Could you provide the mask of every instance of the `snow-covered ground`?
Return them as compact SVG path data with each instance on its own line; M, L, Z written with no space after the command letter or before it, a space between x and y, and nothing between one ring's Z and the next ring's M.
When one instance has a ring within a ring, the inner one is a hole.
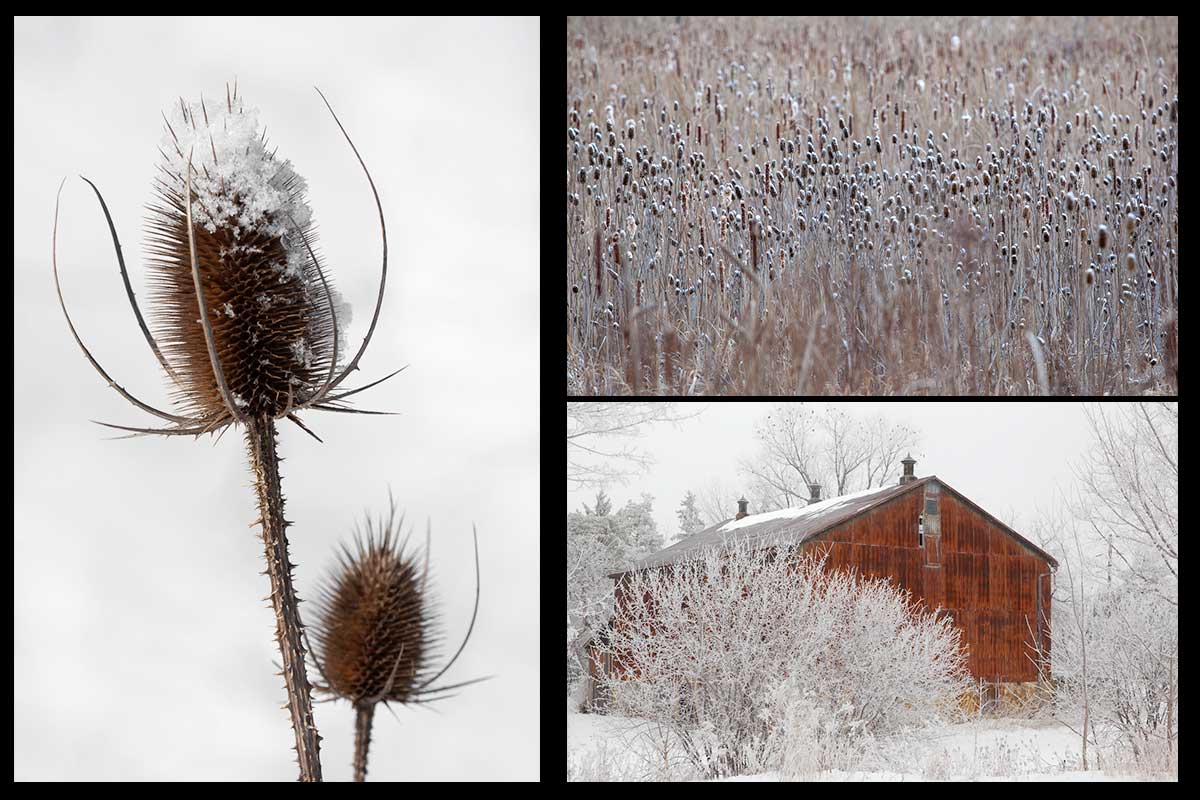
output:
M933 728L881 748L873 758L874 764L859 771L831 770L804 777L812 781L925 781L929 780L1102 781L1146 780L1149 776L1080 769L1079 738L1062 724L1048 720L988 719ZM624 717L575 713L567 709L568 780L638 780L687 779L691 773L685 757L648 722ZM785 780L780 774L767 773L724 780L763 782Z

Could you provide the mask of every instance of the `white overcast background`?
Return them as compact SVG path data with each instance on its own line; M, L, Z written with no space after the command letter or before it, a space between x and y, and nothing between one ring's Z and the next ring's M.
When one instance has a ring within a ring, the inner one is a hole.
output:
M402 412L396 418L307 412L321 445L288 422L279 425L286 510L298 591L305 599L364 510L385 511L389 486L420 532L432 521L432 569L444 614L448 656L467 628L475 589L470 525L478 524L482 571L482 604L472 641L445 680L496 676L430 708L377 711L367 780L538 778L538 434L537 19L60 18L15 19L15 497L14 516L15 778L30 780L294 780L297 774L276 645L243 437L106 440L111 433L88 419L150 426L159 421L125 403L85 362L57 306L49 262L55 192L65 176L57 248L64 295L84 342L115 380L149 404L169 408L166 385L130 311L101 209L80 174L98 184L112 213L139 299L144 298L143 227L165 109L180 96L218 103L235 75L247 106L259 108L269 139L306 180L328 272L353 308L352 345L361 343L377 292L381 249L377 214L364 174L312 86L324 91L370 168L386 213L389 249L388 291L373 343L347 387L359 386L407 363L407 371L355 397L357 407ZM354 716L345 703L316 705L326 780L349 780Z
M917 476L936 475L1019 532L1025 534L1040 510L1053 506L1057 492L1073 486L1072 464L1085 457L1091 438L1080 403L992 402L898 402L806 403L816 411L830 405L858 418L882 415L895 424L905 424L917 432L920 444L912 449ZM645 474L606 489L617 509L645 492L654 496L654 517L666 544L679 531L676 512L686 491L698 491L712 480L720 480L728 492L726 517L735 516L738 494L747 490L748 483L738 468L739 459L752 460L760 446L754 435L756 425L775 404L763 402L729 402L725 403L679 403L674 407L683 414L699 414L677 424L658 423L648 426L636 446L656 461ZM595 489L567 489L567 511L576 511L594 502ZM901 476L899 468L888 480L893 483Z

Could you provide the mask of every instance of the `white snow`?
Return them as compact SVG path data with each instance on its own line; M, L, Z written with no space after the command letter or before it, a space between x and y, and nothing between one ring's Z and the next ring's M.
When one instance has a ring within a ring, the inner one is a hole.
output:
M799 780L821 782L864 781L1042 781L1071 782L1165 780L1161 775L1131 774L1093 769L1081 770L1079 738L1062 724L1048 720L984 719L956 724L936 726L912 734L876 755L877 763L852 770L835 769L804 776ZM655 726L643 720L610 715L575 713L567 706L568 780L646 780L663 778L652 771L652 765L663 763L660 738L654 735ZM789 780L776 771L721 779L732 782L772 782ZM673 748L668 759L677 773L685 770L682 751Z
M729 532L765 522L786 519L798 519L815 514L819 514L836 509L854 500L891 490L895 486L886 486L873 488L850 494L828 499L815 504L797 508L789 508L748 516L741 519L728 522L719 529L723 532Z
M304 262L308 255L301 237L294 234L297 226L302 229L311 221L312 210L302 198L306 183L295 173L290 161L280 161L269 151L260 134L257 109L245 109L240 99L228 106L223 93L192 104L181 101L171 104L160 148L166 158L165 169L176 178L177 190L183 196L189 163L192 170L192 187L197 197L192 207L193 219L213 233L219 225L231 229L236 236L247 231L276 237L293 231L284 241L288 257L286 277L305 277L295 266Z
M311 349L303 338L299 338L291 343L291 348L293 352L293 357L296 363L302 365L307 368L311 368L313 358Z

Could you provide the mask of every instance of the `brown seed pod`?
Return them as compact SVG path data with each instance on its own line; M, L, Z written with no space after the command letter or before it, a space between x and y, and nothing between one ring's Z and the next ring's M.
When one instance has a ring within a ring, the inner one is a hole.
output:
M183 142L167 121L175 151L155 185L157 202L151 206L147 225L152 309L163 354L174 369L177 404L201 419L227 415L225 391L240 415L281 417L316 394L335 359L335 311L341 304L311 249L316 236L311 213L304 196L306 185L287 162L279 162L263 141L254 139L243 153L234 153L222 142L221 159L212 143L212 161L195 152L196 139L232 134L254 122L236 105L190 129L196 110L181 106ZM210 361L210 341L226 385L224 391ZM193 198L191 209L185 201L190 166ZM197 324L198 308L207 312L208 326ZM237 164L221 163L240 155Z
M365 534L356 529L353 552L343 544L335 573L320 589L314 625L317 658L328 684L325 691L358 705L386 701L403 703L413 698L417 688L427 677L429 658L437 637L433 606L428 597L428 553L406 552L408 537L398 538L403 516L396 522L393 508L377 526L368 517Z
M476 542L476 604L466 636L453 657L436 673L432 662L441 639L441 628L429 584L429 532L423 553L407 549L408 535L400 536L405 517L397 519L395 505L389 497L389 514L373 522L368 516L365 531L356 527L353 550L342 544L336 567L319 589L313 628L316 647L311 651L326 685L313 684L317 691L352 703L357 713L355 771L356 780L365 780L367 748L376 703L418 704L444 698L444 692L485 679L477 679L439 687L431 686L456 661L470 637L478 609L478 550Z
M382 208L372 178L359 158L376 200L383 240L383 261L379 291L367 336L348 362L345 337L338 332L348 321L348 309L333 288L314 248L315 233L303 181L286 161L280 161L259 136L255 111L244 109L235 92L223 104L183 103L164 119L166 128L148 229L151 316L157 337L152 334L134 297L112 219L98 188L90 182L107 220L127 294L148 345L172 381L179 414L164 412L139 400L114 381L95 360L75 331L59 290L59 299L74 337L95 369L128 401L172 424L158 429L102 424L139 434L195 435L219 431L230 424L287 418L306 429L294 413L307 408L357 413L338 402L360 390L333 392L356 369L378 322L387 275L387 247ZM57 261L53 258L55 283L58 288ZM341 129L357 158L357 149Z

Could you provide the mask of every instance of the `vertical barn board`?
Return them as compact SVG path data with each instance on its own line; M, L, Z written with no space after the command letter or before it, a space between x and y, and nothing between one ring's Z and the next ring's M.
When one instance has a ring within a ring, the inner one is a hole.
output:
M868 547L860 542L856 541L852 546L852 564L861 575L865 570L865 561Z
M946 594L946 568L929 568L922 565L917 567L921 574L922 592L928 606L932 609L949 606Z
M1032 556L1024 556L1020 557L1021 565L1021 589L1012 606L1032 615L1035 610L1036 596L1036 585L1038 569L1042 562Z
M959 591L960 581L960 554L956 552L943 553L943 567L936 569L926 568L926 574L941 572L945 576L943 585L944 591L944 606L955 608L963 608Z
M961 550L958 527L959 521L956 502L952 496L944 492L940 496L940 507L942 534L943 539L942 544L943 553L950 552L957 552Z
M979 644L977 613L974 609L968 610L964 609L963 614L965 626L966 638L970 644L971 654L971 669L973 674L978 675L982 674L981 648Z
M923 567L920 550L916 548L910 548L904 551L906 556L906 578L909 589L918 597L922 597L924 588L923 581Z
M1000 529L989 525L989 554L999 557L1006 555L1009 551L1008 544L1012 539L1007 533Z
M849 562L848 545L844 543L832 542L827 545L829 554L826 564L828 569L835 571L845 569Z
M1011 556L1004 559L1006 576L1005 589L1006 607L1010 608L1019 591L1020 579L1020 570L1019 557Z
M1005 608L1007 593L1007 576L1005 568L1008 559L1003 555L993 555L988 557L989 573L989 594L987 603L990 608Z
M963 551L972 555L979 553L981 549L981 540L978 534L978 520L964 508L960 506L960 513L962 517L963 541Z
M989 608L993 606L990 600L990 556L985 554L980 556L978 565L979 577L980 595L978 599L978 606L981 608Z
M959 541L958 520L953 497L943 492L940 502L941 526L943 539L942 543L943 553L950 552L957 552L961 549Z

